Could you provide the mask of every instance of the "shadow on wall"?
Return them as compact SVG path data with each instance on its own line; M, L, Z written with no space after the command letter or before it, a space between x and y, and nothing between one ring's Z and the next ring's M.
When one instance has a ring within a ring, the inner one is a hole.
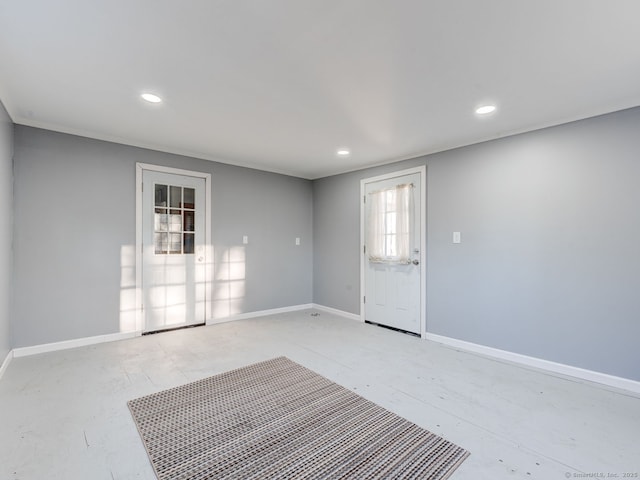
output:
M203 312L204 319L224 319L244 312L246 262L245 247L237 246L219 250L214 256L213 248L207 248L207 258L215 258L214 264L210 262L192 272L195 278L194 291L189 292L185 285L185 269L180 266L166 265L161 278L156 278L146 297L150 310L156 319L161 318L163 325L167 327L183 321L188 302L194 302L196 312ZM123 245L121 249L120 261L121 265L119 325L119 333L126 333L144 330L143 321L137 317L137 299L138 291L136 285L136 258L134 245ZM210 289L213 293L207 295L207 278L213 278L213 284Z

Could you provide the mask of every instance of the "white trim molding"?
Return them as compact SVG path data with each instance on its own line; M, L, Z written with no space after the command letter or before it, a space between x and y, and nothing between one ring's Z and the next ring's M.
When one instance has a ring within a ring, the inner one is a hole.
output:
M137 331L136 332L116 333L75 339L26 347L21 347L13 349L13 355L15 358L62 350L91 345L116 341L133 338L141 335L141 332Z
M292 306L272 309L236 314L224 317L208 319L206 323L207 326L239 320L254 318L272 315L292 312L312 309L314 308L313 304L303 304Z
M567 376L640 394L640 382L633 380L559 363L490 347L435 334L427 333L425 337L428 340L461 350L509 362L563 376Z
M352 320L356 321L361 322L361 317L359 314L355 314L344 311L330 307L325 306L317 304L312 304L312 308L318 310L333 314L339 316Z
M14 354L13 350L10 350L0 366L0 380L8 368L10 363L14 356Z

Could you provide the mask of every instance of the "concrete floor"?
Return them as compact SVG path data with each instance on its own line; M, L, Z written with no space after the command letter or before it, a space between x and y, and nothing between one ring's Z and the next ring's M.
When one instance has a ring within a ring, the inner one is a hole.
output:
M121 341L14 359L0 381L0 480L83 479L102 480L155 478L126 404L130 399L267 359L283 355L311 369L470 451L471 455L454 474L451 480L517 478L546 480L593 477L606 478L637 478L640 474L640 398L632 394L576 380L566 379L460 351L421 339L321 312L319 316L311 316L312 310L158 334Z

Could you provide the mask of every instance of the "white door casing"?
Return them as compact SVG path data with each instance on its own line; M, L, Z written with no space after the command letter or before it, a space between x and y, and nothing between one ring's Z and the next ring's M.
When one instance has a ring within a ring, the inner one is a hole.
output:
M210 227L207 214L210 208L210 197L209 192L210 176L206 174L150 165L138 164L137 179L139 189L137 197L137 244L136 253L139 317L139 330L144 333L205 323L210 314L210 272L209 263Z
M426 313L425 308L426 292L424 280L426 276L426 240L425 223L426 197L425 193L426 177L426 167L420 167L362 180L361 185L361 320L395 328L420 335L424 337L426 333ZM410 214L411 225L409 261L401 263L371 260L367 246L368 218L371 205L372 194L411 183L410 193L413 197Z

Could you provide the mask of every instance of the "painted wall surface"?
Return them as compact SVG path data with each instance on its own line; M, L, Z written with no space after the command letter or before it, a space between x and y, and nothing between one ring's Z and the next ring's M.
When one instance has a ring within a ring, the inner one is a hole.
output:
M217 298L215 309L218 317L308 303L312 302L312 187L309 181L290 177L22 126L15 126L15 255L14 348L132 330L123 317L130 317L130 294L135 238L135 164L141 162L203 172L212 174L212 232L216 264L214 294ZM241 263L241 275L230 285L224 271L228 259ZM249 236L249 245L242 245L242 235ZM295 237L301 237L301 246L295 246Z
M314 302L359 314L359 180L416 165L427 165L427 329L431 333L640 381L640 202L640 107L620 112L376 168L314 181ZM452 231L461 231L462 244L452 244Z
M2 103L0 101L0 364L3 362L12 347L11 332L11 312L13 256L12 248L13 226L13 124Z

